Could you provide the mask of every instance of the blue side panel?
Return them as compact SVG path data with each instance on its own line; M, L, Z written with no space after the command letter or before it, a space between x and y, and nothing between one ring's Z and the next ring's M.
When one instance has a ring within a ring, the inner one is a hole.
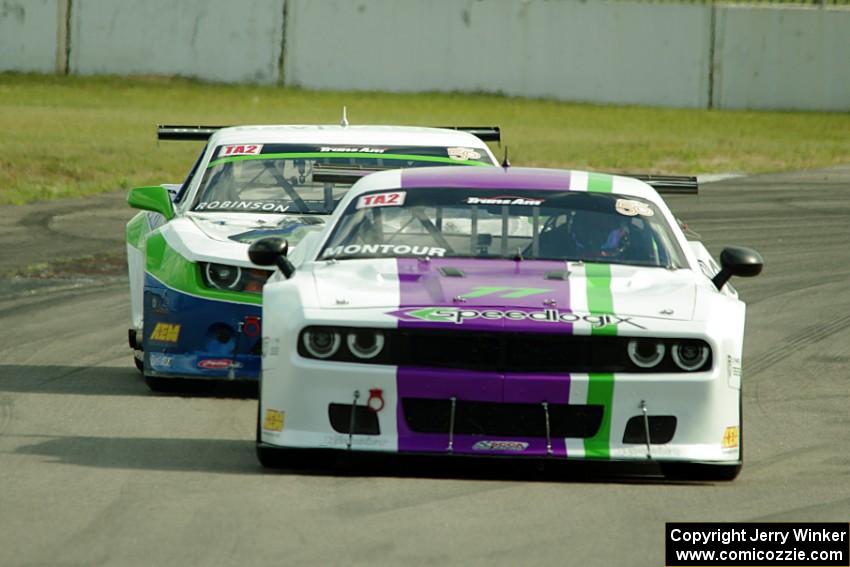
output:
M260 370L261 338L260 326L261 306L224 302L191 296L165 286L147 273L145 277L143 342L145 374L151 376L221 379L233 378L247 380L258 380Z

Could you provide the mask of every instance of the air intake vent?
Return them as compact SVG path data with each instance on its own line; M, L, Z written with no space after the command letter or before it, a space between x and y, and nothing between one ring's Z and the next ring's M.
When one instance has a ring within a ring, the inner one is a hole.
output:
M465 273L458 268L449 266L445 266L440 268L441 274L446 277L465 277Z

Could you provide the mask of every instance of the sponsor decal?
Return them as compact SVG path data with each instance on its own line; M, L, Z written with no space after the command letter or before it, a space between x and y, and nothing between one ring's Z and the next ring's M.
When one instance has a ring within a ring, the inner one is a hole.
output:
M544 201L544 199L536 199L513 196L479 197L467 197L465 204L476 205L501 205L540 206Z
M260 317L254 316L246 316L243 321L243 332L246 336L251 337L255 337L259 336L261 332Z
M390 445L390 440L384 436L380 435L357 435L354 439L353 446L359 446L384 447ZM348 445L349 439L348 435L340 434L326 435L322 440L321 446L328 447L344 447Z
M378 413L384 408L385 404L383 397L382 389L369 389L369 397L367 401L367 406L369 410L374 413Z
M481 158L481 154L474 149L462 147L447 147L447 153L450 158L458 160L476 160Z
M266 409L263 425L264 430L281 432L284 429L285 413L282 411L271 409Z
M400 206L404 204L406 193L405 191L398 191L396 192L392 192L364 195L358 198L355 209L391 206Z
M421 246L377 244L372 245L366 244L362 245L356 244L351 245L330 247L323 250L321 258L331 258L341 256L371 255L386 256L392 257L397 256L436 256L441 257L445 255L446 249L437 247Z
M255 145L224 145L220 151L219 156L220 157L243 155L260 155L263 145L253 144Z
M386 152L386 148L362 147L326 147L320 147L320 152L340 152L363 153L370 153L381 154Z
M730 426L725 429L724 434L722 440L722 449L733 449L739 446L739 426Z
M460 296L462 298L469 299L482 297L497 294L499 298L514 299L521 298L529 296L543 294L554 290L546 288L521 288L511 287L489 286L480 286L475 288L471 291Z
M476 442L471 449L478 451L509 451L520 452L525 451L528 447L530 443L518 441L495 441L484 440Z
M740 378L741 374L741 359L730 355L727 355L727 373L729 377L735 377Z
M150 355L150 362L152 366L170 368L173 363L173 357L161 353L151 352Z
M603 314L581 315L569 312L563 312L555 308L536 311L524 311L516 309L503 310L493 309L465 309L450 307L423 307L421 308L405 309L386 313L400 319L410 321L420 321L432 323L447 323L462 324L469 320L495 320L528 321L543 323L572 323L583 322L588 323L594 328L599 328L611 325L630 325L640 329L646 329L628 317L622 317L611 314Z
M197 362L198 368L209 370L226 370L232 368L241 368L242 364L238 362L235 362L230 359L203 359Z
M639 201L626 199L617 199L615 206L616 211L621 214L627 216L653 216L654 212L651 207L644 203Z
M206 201L200 203L193 209L194 211L217 210L240 211L254 211L284 213L288 211L289 205L272 202L256 201Z
M179 324L174 324L159 322L156 325L150 336L150 340L155 341L173 343L178 342L181 325Z

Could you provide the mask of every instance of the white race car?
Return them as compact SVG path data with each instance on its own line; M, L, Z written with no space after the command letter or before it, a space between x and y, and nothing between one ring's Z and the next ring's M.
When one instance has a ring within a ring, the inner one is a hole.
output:
M497 162L483 140L499 140L498 128L474 128L444 129L390 126L345 125L333 126L159 127L159 139L182 140L208 140L185 182L179 186L157 186L132 189L128 198L130 205L141 210L126 227L132 319L128 338L137 363L151 389L169 389L181 379L257 379L259 372L261 288L271 272L251 264L247 256L248 244L266 235L285 236L293 246L310 232L319 230L358 174L378 169L439 166L492 166ZM349 177L337 175L339 167L348 169Z
M666 475L732 480L741 468L741 366L745 306L727 282L731 276L756 276L763 266L759 254L746 248L724 248L719 267L701 243L688 241L658 192L643 180L588 172L499 167L495 168L441 168L379 172L356 182L322 232L311 233L290 256L283 238L254 242L249 251L255 264L280 267L264 288L263 358L257 433L258 457L264 466L290 466L317 455L315 449L582 459L656 461ZM682 184L676 179L650 178L659 190Z

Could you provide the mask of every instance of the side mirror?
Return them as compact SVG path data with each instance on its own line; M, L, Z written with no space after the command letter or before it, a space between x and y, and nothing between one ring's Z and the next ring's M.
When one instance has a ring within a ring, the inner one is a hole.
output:
M280 238L273 237L269 237L258 240L250 245L248 252L249 259L255 264L265 266L269 266L276 265L287 279L291 278L295 271L295 266L287 259L288 249L288 242Z
M759 275L762 270L764 262L762 257L757 251L743 247L728 247L723 249L720 257L721 267L721 271L716 274L712 281L718 290L722 288L732 276L749 277L753 277Z
M172 201L167 189L161 186L150 186L131 189L128 195L128 204L134 208L156 212L162 214L167 220L171 220L175 215Z

